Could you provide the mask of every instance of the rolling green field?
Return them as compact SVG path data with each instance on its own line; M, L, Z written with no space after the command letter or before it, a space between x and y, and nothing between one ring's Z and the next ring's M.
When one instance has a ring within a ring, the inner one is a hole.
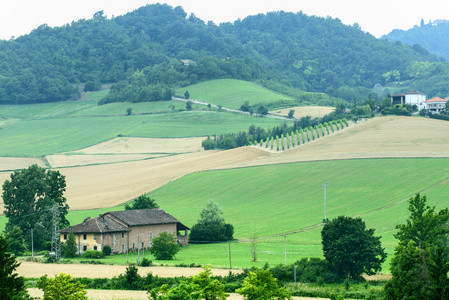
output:
M396 224L403 223L409 214L407 200L419 191L428 196L428 204L440 209L448 206L447 198L449 194L449 159L423 159L374 159L307 162L226 170L201 172L183 177L151 193L151 197L155 199L159 206L190 227L197 222L201 210L210 199L217 202L223 210L226 221L235 227L235 237L240 241L231 245L233 266L242 268L254 265L262 265L267 261L270 265L284 263L284 234L287 242L287 261L292 262L303 257L322 257L321 244L321 223L324 217L324 200L322 183L326 181L331 186L327 190L327 214L329 219L342 215L355 217L360 216L366 223L368 228L376 228L376 235L382 236L382 243L391 259L397 241L393 237ZM228 243L211 245L191 245L183 249L172 264L183 263L211 264L215 266L229 266ZM121 208L112 208L92 211L70 212L68 218L72 224L80 223L87 216L94 217L103 212ZM259 263L251 263L249 237L256 232L259 239ZM388 261L383 271L388 273ZM0 226L4 221L4 217L0 217ZM122 262L127 258L116 258Z
M291 97L277 93L250 82L232 79L217 79L177 89L175 92L183 96L186 90L188 90L191 98L200 100L217 105L221 105L228 108L237 109L246 101L249 101L250 105L257 103L268 103L280 100L293 100Z
M158 114L122 116L52 118L23 120L0 131L0 156L40 156L82 149L121 135L135 137L164 137L168 138L177 137L197 137L234 132L245 131L253 124L269 129L286 121L276 119L253 117L247 115L231 113L210 111L191 111L189 112L182 112Z
M407 200L418 192L425 191L430 205L434 205L439 209L447 207L447 196L449 192L449 159L367 159L336 161L310 162L198 173L190 175L169 184L151 194L161 207L171 213L188 226L192 226L197 220L202 207L210 200L217 202L223 210L225 219L235 227L235 238L248 239L255 232L259 238L268 237L260 240L266 248L263 252L270 253L273 247L281 251L272 255L274 261L283 261L283 234L293 233L286 237L289 251L298 253L298 257L321 256L321 227L294 233L321 223L324 217L324 200L322 182L330 182L330 187L327 191L327 216L331 219L340 215L359 216L365 221L368 227L376 229L376 234L382 236L382 242L391 258L396 242L393 236L396 224L404 222L409 213Z

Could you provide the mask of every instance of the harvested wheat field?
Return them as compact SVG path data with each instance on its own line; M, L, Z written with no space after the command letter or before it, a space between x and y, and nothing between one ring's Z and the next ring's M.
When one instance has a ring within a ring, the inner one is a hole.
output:
M134 154L151 153L181 153L202 151L201 142L205 139L204 137L186 138L136 138L120 137L74 152L74 153L81 152L87 154L98 154L113 153L117 154L122 153L127 154L136 153Z
M66 273L70 274L74 277L105 278L111 278L125 273L127 266L125 265L101 265L79 264L45 264L34 262L29 262L23 261L17 270L17 273L21 276L28 278L37 278L46 274L51 277L61 273ZM146 276L149 272L160 277L174 277L183 276L187 277L195 275L202 271L202 268L190 268L168 267L139 267L138 271L141 276ZM230 270L224 269L212 269L212 274L219 276L224 276L228 275ZM241 273L241 270L232 270L233 273Z
M128 154L118 155L112 154L80 155L74 155L55 155L45 156L48 162L52 168L72 167L79 166L85 166L99 164L106 164L123 162L143 160L152 159L162 157L168 155L158 154Z
M21 169L29 167L31 165L36 164L40 166L41 167L46 167L44 162L41 159L37 158L31 158L11 157L0 157L0 171L4 171ZM3 178L1 174L0 172L0 175L0 180ZM4 181L5 180L1 181L3 183Z
M311 116L313 120L313 118L319 118L334 111L335 109L334 107L314 106L300 106L296 107L293 107L279 110L271 111L270 110L270 114L278 115L283 116L288 116L289 111L293 109L294 110L295 110L293 117L297 119L302 118L300 117Z
M251 146L224 151L202 151L144 160L111 164L76 167L59 169L61 173L66 176L67 188L65 195L72 210L100 208L116 206L134 198L143 193L154 190L169 182L191 173L207 170L304 161L367 158L408 157L449 157L449 122L439 120L423 118L389 116L371 119L325 137L280 153L267 151L263 148ZM9 177L10 172L0 172L0 181L2 182ZM0 202L0 213L4 205Z
M426 118L390 116L371 119L352 127L300 146L283 152L273 154L256 162L248 162L237 166L248 166L306 161L345 159L364 158L389 158L412 157L449 157L449 122Z

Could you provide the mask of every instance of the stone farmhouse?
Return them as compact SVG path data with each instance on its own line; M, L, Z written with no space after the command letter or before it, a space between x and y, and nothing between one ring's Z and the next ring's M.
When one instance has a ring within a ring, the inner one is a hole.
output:
M438 114L447 112L446 111L446 103L448 100L440 98L441 97L436 97L425 101L425 106L426 112L436 113Z
M163 232L174 234L179 244L188 245L188 232L189 228L172 216L161 209L149 209L131 210L108 212L95 218L87 218L81 223L60 230L60 241L65 242L71 229L75 235L79 254L87 250L101 250L108 244L111 248L113 253L125 253L136 250L140 247L142 249L151 247L153 239Z
M391 103L392 105L401 104L405 104L416 105L419 111L420 110L425 109L425 107L426 95L419 92L415 90L413 90L409 92L404 94L392 94L391 97Z

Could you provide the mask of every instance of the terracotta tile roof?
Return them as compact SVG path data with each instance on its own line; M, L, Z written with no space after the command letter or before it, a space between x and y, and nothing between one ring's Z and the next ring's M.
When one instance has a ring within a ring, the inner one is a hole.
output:
M405 93L408 94L416 94L425 95L415 90L410 90L412 91Z
M427 102L425 103L430 102L444 102L448 101L439 97L435 97L431 99L430 99L424 102Z
M85 219L82 223L77 224L63 229L58 232L63 233L69 233L71 228L73 231L73 233L103 233L120 232L124 232L131 231L127 227L116 222L112 220L100 216L92 219L90 218Z

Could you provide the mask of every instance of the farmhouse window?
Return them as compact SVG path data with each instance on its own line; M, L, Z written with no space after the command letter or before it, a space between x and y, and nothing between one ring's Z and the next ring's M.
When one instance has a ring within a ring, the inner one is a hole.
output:
M144 242L141 243L141 248L144 248Z
M97 240L97 234L94 234L93 237L94 240ZM96 250L96 249L95 248L95 250Z
M135 242L132 243L132 247L134 250L135 246Z
M121 236L123 240L125 236L125 235L122 231Z
M94 250L97 250L97 246L94 246Z
M122 242L121 247L122 252L126 251L125 250L125 244L123 243Z
M64 234L64 240L67 240L67 234Z
M87 238L87 234L83 234L83 239L86 240Z
M154 233L150 232L150 240L154 239L153 238L153 234Z
M87 246L84 245L83 247L83 251L87 251Z

